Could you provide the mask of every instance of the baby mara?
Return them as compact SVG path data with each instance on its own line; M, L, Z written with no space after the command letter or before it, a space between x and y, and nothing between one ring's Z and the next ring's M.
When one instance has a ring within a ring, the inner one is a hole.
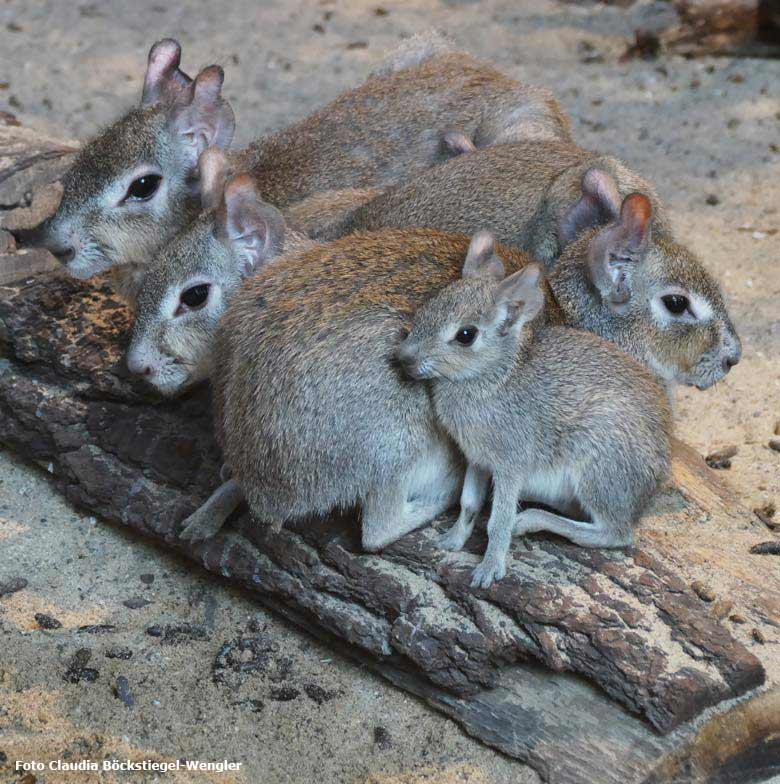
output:
M250 172L265 200L282 209L312 194L331 189L386 187L449 156L438 130L456 122L478 146L522 138L569 139L569 123L549 91L520 84L464 53L451 51L444 40L432 33L410 39L358 88L348 91L314 114L284 130L261 139L231 158L233 170ZM158 249L199 212L198 156L208 147L229 148L236 125L232 109L221 93L225 74L219 66L207 66L193 80L180 69L181 48L175 40L165 39L151 47L141 103L84 146L63 181L64 194L57 212L41 229L40 238L74 277L85 279L115 267L116 289L134 305L143 268Z
M492 509L487 528L489 541L485 557L474 573L472 586L486 588L506 574L506 561L511 535L550 530L584 547L621 547L633 544L633 529L650 497L669 474L671 415L665 393L645 368L606 341L583 331L545 324L539 317L545 306L540 266L533 264L505 278L502 262L493 254L492 237L485 233L474 236L461 280L451 284L416 312L411 331L398 350L398 358L409 377L431 385L436 420L463 452L468 464L462 491L460 517L441 542L446 549L461 550L486 499L491 478L493 485ZM530 507L517 515L517 500L542 504L557 511Z

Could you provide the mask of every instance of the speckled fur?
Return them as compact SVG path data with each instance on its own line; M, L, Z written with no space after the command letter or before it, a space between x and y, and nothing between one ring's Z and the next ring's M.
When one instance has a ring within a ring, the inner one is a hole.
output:
M569 139L569 122L549 90L520 84L485 63L459 52L444 52L405 68L370 77L362 87L344 94L303 121L251 145L238 159L236 168L254 172L265 200L283 208L313 192L350 187L387 187L450 156L442 148L443 131L455 125L474 139L477 147L527 138Z
M720 380L728 370L723 366L724 357L740 351L740 341L728 313L719 285L695 256L666 236L656 236L640 262L629 268L628 281L632 296L624 312L618 314L611 311L592 282L585 262L589 245L599 231L590 229L567 246L549 277L549 282L564 313L568 324L591 331L615 343L654 371L657 377L667 384L681 383L706 388ZM652 316L651 299L656 292L670 284L694 293L710 304L714 315L712 319L694 323L662 325Z
M552 269L550 283L571 324L585 328L613 342L650 366L663 381L709 386L725 374L724 357L738 353L739 341L717 282L695 256L672 239L664 209L652 185L614 158L582 150L571 143L526 142L495 146L462 155L425 172L375 198L315 236L331 237L355 230L374 230L384 227L428 226L444 231L469 232L487 228L503 243L525 250ZM609 309L588 277L588 247L597 232L588 230L562 250L557 229L569 209L582 195L582 174L595 166L614 177L621 197L637 191L646 195L652 206L651 241L630 274L632 301L628 313L619 316ZM653 318L649 302L660 287L679 286L707 300L714 317L703 324L663 327Z
M428 229L354 235L328 245L284 257L248 282L236 294L218 329L214 379L216 428L226 461L260 522L281 521L369 502L378 489L401 483L415 465L425 465L427 452L449 452L450 470L460 477L459 458L435 425L428 389L407 380L393 360L394 350L411 323L414 311L438 290L459 276L469 243L467 236L445 235ZM508 268L517 270L529 261L524 255L501 247L499 252ZM383 545L405 531L399 530L381 539ZM560 317L551 302L553 317Z
M441 230L467 233L487 229L502 243L523 249L550 268L562 250L558 240L558 225L564 214L580 197L582 175L590 167L599 167L614 177L623 196L636 191L647 195L653 206L655 231L668 235L669 229L663 206L651 184L613 157L584 150L567 141L546 140L517 142L489 147L461 155L408 179L315 234L317 237L331 239L356 230L373 230L389 227L432 227Z
M521 138L569 138L569 123L549 91L521 85L490 66L461 53L447 51L440 37L428 35L407 44L361 86L347 92L299 123L258 141L233 156L232 170L253 172L264 200L283 209L318 191L349 188L386 187L449 156L442 148L442 133L453 122L486 144ZM140 283L140 267L149 262L155 252L198 212L198 186L177 136L170 132L169 121L176 109L167 104L133 110L85 145L65 180L61 208L42 232L50 246L78 246L77 258L66 267L75 277L86 278L114 267L127 267L117 272L117 286L133 306ZM142 163L160 167L167 192L157 195L152 203L118 207L113 190L128 185L128 175Z
M669 476L671 416L665 393L645 368L611 344L583 331L518 320L507 327L507 304L501 302L498 281L483 274L453 283L419 309L403 348L431 383L436 419L460 447L469 463L494 479L494 509L487 527L490 540L485 559L475 573L475 584L485 587L503 576L511 531L553 530L584 546L625 546L633 543L632 529L657 486ZM556 509L584 511L591 524L577 523L549 513L524 512L516 519L517 499L549 505ZM466 324L478 328L477 339L469 347L450 340ZM461 532L459 547L471 530Z

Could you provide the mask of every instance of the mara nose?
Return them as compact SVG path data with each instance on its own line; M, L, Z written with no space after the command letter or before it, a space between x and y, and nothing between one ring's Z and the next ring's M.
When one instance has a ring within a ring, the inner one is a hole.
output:
M130 372L136 375L143 375L147 376L151 375L152 371L151 365L141 353L131 351L127 357L127 365Z
M420 370L418 350L414 347L408 346L402 344L396 353L396 357L404 372L411 380L420 380L422 377Z
M738 336L734 335L733 345L731 346L729 351L724 360L724 369L727 373L731 368L739 363L741 358L742 350L741 342Z
M63 264L68 264L75 256L75 249L71 246L53 246L49 248L51 253Z

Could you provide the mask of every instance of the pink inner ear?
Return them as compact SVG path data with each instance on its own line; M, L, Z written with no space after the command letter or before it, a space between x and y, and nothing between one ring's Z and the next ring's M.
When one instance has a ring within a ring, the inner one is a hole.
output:
M650 201L644 194L633 193L626 197L621 208L620 219L621 226L625 232L627 241L631 247L636 247L644 241L649 231L652 208Z
M142 104L149 105L163 101L172 102L185 90L192 80L179 69L181 50L180 45L174 39L164 39L153 45L149 54L147 70L145 77L142 98Z

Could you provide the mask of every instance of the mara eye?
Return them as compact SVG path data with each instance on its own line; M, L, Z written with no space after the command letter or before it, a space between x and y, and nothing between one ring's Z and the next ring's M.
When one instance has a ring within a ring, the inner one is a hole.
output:
M182 306L189 310L199 309L205 304L209 294L210 284L204 283L190 287L181 293L180 300Z
M157 190L162 179L161 175L149 174L134 180L129 187L125 199L135 201L145 201L152 197Z
M477 336L478 330L475 326L467 326L460 329L455 336L455 341L462 345L467 346L472 344Z
M689 308L690 304L688 298L682 295L667 295L662 297L662 300L666 308L672 315L679 316L686 312Z

